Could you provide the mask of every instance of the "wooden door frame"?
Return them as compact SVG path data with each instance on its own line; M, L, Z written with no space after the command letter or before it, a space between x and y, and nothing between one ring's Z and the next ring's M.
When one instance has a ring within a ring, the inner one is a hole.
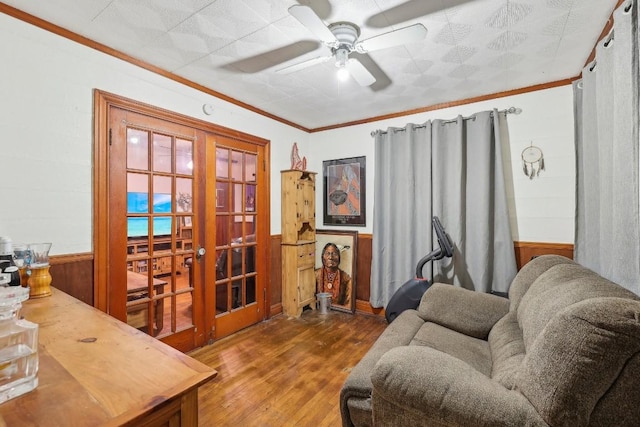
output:
M253 135L231 129L120 96L94 88L94 147L93 202L93 235L94 269L93 298L95 307L108 314L109 302L108 286L109 278L108 265L109 261L108 228L109 213L108 184L109 165L108 160L108 149L110 141L109 122L109 109L115 107L202 130L207 133L259 145L264 147L265 159L264 172L265 176L264 187L259 190L265 193L265 222L258 225L265 238L262 251L256 254L256 259L271 260L271 250L268 238L270 234L270 141ZM266 262L264 310L265 318L270 317L271 273L271 262Z

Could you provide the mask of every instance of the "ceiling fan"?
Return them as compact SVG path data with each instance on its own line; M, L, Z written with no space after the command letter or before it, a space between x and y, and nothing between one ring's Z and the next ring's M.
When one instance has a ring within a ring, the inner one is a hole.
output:
M348 57L353 52L363 54L374 51L409 43L420 41L426 37L427 29L421 24L415 24L385 33L363 40L358 40L361 31L358 26L349 22L337 22L327 26L310 7L302 5L295 5L288 8L289 13L319 39L323 44L331 49L331 54L314 58L284 67L276 70L277 73L291 73L335 58L335 63L338 68L338 76L343 79L350 75L362 86L370 86L376 81L375 77L358 59Z

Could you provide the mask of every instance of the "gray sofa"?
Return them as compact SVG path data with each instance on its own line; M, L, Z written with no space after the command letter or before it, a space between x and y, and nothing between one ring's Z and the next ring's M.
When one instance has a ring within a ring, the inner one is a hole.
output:
M343 426L633 426L640 425L640 297L564 257L547 255L536 258L523 267L511 284L508 299L442 284L433 284L424 295L417 310L406 310L389 325L361 361L354 367L341 390L340 403Z

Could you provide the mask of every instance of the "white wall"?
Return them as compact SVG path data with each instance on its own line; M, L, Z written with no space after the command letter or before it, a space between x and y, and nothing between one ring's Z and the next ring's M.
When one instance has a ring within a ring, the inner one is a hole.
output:
M522 114L508 114L510 145L504 148L505 158L510 166L506 171L512 234L515 241L574 243L575 167L572 91L571 85L507 97L355 126L310 134L309 169L322 172L322 160L366 156L367 170L367 227L344 227L365 233L372 233L373 205L374 155L372 131L393 127L403 127L408 123L422 123L430 119L451 119L459 115L468 116L474 113L495 108L502 110L513 106L522 109ZM531 144L540 147L544 153L546 171L541 172L540 176L531 180L522 173L521 151ZM320 185L317 197L317 205L322 207L322 193ZM431 226L428 217L424 226ZM335 228L328 226L319 226L319 228ZM322 211L318 218L322 219Z
M92 161L93 89L99 89L271 140L271 234L280 234L280 170L289 169L291 145L297 141L301 155L308 157L308 170L321 172L323 160L365 155L369 166L367 172L367 227L354 229L367 233L372 233L373 201L373 151L371 131L412 122L420 123L429 118L451 118L458 114L468 115L485 109L515 106L524 109L520 116L509 115L513 164L512 199L512 223L515 241L573 242L574 179L572 97L570 86L341 129L309 134L202 93L155 74L4 15L0 14L0 160L0 187L3 200L0 204L0 236L9 236L16 242L53 241L52 254L92 252ZM548 170L531 182L523 176L519 160L520 151L532 142L543 149ZM321 177L319 173L317 218L322 222ZM204 115L201 106L206 103L214 105L216 111L210 116Z
M308 134L304 132L210 96L155 74L4 15L0 14L0 157L0 186L3 200L0 204L0 236L10 236L14 242L54 242L50 254L92 252L92 162L93 88L99 89L267 139L271 141L272 206L271 233L280 233L280 170L290 168L290 149L295 141L303 152L307 152ZM214 104L215 110L210 117L201 110L204 103Z

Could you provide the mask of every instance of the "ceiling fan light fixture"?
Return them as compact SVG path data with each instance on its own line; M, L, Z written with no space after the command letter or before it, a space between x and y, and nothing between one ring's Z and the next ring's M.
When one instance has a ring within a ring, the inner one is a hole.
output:
M350 74L346 67L339 67L337 71L337 77L339 81L345 81L349 78Z
M346 48L339 48L335 50L334 54L336 61L335 63L336 67L340 68L344 68L345 67L348 60L348 56L349 52Z

